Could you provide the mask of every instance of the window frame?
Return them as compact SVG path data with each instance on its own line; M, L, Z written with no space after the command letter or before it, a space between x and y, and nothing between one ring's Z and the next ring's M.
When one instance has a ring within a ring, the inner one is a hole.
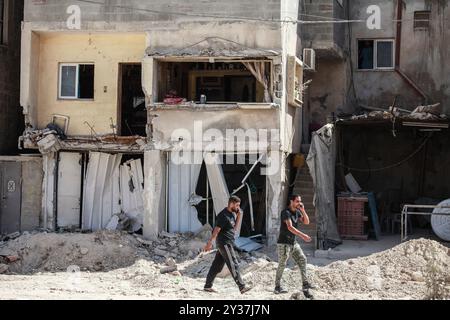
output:
M3 0L2 15L0 15L0 46L7 46L8 42L8 33L9 5L9 0Z
M95 63L59 63L58 74L58 100L68 100L75 101L73 100L86 101L94 101L95 99ZM93 65L94 67L94 87L93 98L79 98L79 74L80 66L82 65ZM63 67L76 67L75 91L75 96L62 96L62 71Z
M376 39L361 38L362 39L357 39L357 44L358 52L356 61L357 63L357 70L360 71L390 71L395 70L395 60L396 52L395 43L395 39L389 38L380 38ZM362 41L372 41L374 50L373 55L373 68L371 69L360 69L359 66L359 42ZM392 44L392 67L378 67L378 43L380 42L391 42Z
M414 11L413 22L413 26L414 30L428 30L430 29L431 21L431 17L432 13L431 10L416 10L418 11ZM427 14L428 16L428 20L426 20L427 24L427 26L418 26L417 23L421 23L425 22L425 20L419 19L418 20L417 15L421 15L422 14Z

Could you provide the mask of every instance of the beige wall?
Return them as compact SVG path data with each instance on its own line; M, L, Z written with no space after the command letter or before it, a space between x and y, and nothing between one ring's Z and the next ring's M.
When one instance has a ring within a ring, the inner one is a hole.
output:
M38 128L44 128L51 120L52 114L62 114L70 117L69 135L90 135L90 129L83 123L87 121L93 126L98 134L104 134L111 133L110 118L117 124L118 78L119 63L130 63L141 62L146 46L146 34L75 34L61 33L55 34L47 33L40 35L39 81L38 100ZM58 75L59 63L95 63L95 97L93 101L58 100ZM104 92L104 87L107 87L107 93Z

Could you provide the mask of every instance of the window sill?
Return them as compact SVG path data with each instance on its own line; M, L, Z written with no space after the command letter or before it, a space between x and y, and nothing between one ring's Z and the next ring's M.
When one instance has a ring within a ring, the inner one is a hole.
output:
M228 103L218 104L220 103L203 104L187 103L176 105L170 105L162 103L155 103L150 106L149 109L156 110L180 110L203 111L213 111L236 110L265 110L278 109L279 105L272 103Z
M368 70L362 69L357 69L356 72L363 72L361 73L368 72L395 72L395 68L391 68L393 69L366 69Z
M95 99L78 99L62 98L58 98L57 101L60 102L95 102Z

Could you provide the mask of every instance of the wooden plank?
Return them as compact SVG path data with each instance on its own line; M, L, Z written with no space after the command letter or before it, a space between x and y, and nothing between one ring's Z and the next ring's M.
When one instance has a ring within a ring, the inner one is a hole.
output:
M377 241L380 240L381 234L381 229L379 224L377 208L375 196L373 192L368 193L369 205L371 213L372 222L374 227L375 235Z

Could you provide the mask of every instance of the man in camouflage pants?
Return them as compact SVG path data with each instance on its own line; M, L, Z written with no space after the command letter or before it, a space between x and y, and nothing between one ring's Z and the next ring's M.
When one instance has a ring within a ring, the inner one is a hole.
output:
M306 242L311 242L311 238L307 235L298 230L300 222L305 225L309 225L310 221L303 204L300 196L295 195L290 198L290 206L281 213L281 218L280 235L278 241L278 247L279 265L276 276L276 282L275 293L278 294L287 293L288 291L282 288L281 283L282 277L288 260L291 255L300 268L303 284L303 292L306 298L313 299L313 297L309 290L313 288L309 282L307 276L307 260L300 246L296 241L296 235Z

